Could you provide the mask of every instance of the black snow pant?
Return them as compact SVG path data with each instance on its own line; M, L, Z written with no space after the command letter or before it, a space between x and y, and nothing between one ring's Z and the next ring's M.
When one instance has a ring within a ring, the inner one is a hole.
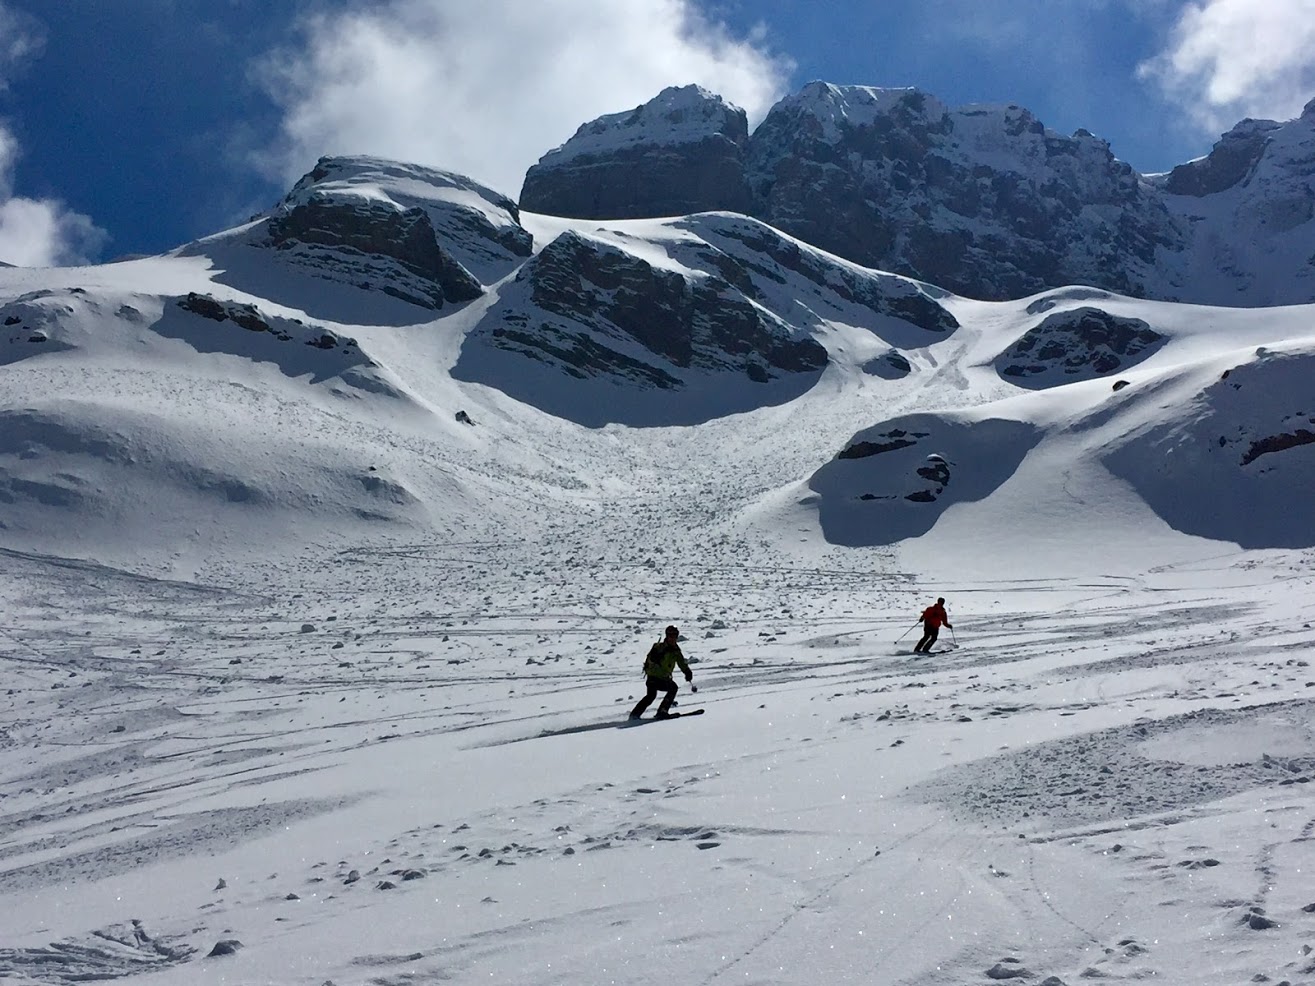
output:
M671 678L661 678L649 675L646 680L647 688L645 696L639 701L630 714L631 718L639 718L654 700L659 691L667 692L658 709L658 715L667 714L675 701L678 690L678 684Z
M926 629L924 635L917 645L915 645L914 652L928 653L931 647L936 641L938 637L939 628L934 626Z

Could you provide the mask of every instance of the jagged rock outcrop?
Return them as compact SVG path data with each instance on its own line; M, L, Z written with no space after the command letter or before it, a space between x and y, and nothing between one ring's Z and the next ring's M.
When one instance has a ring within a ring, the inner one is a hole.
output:
M678 387L679 381L669 370L626 353L626 344L634 342L672 367L741 373L760 383L782 374L819 371L827 363L826 349L813 339L794 339L792 328L749 301L727 281L715 276L694 279L680 271L658 268L642 258L572 231L559 236L524 267L522 275L534 307L566 320L567 325L546 320L533 327L511 323L492 331L492 344L558 360L569 374L580 376L608 373L641 381L660 388ZM600 343L598 338L618 340L613 348Z
M1249 174L1263 155L1268 136L1282 125L1272 121L1247 119L1238 124L1215 144L1210 154L1172 169L1165 180L1164 189L1171 194L1202 197L1223 191L1234 186Z
M1050 314L996 358L995 365L1001 376L1030 387L1058 385L1105 375L1143 361L1164 343L1165 338L1141 319L1113 315L1099 308L1082 307Z
M478 282L438 244L435 231L427 215L420 209L399 210L386 204L366 201L350 204L312 198L273 217L268 226L272 244L281 250L303 246L307 255L313 256L326 271L335 271L363 287L373 285L388 294L427 308L440 309L447 302L471 301L483 292Z
M1048 130L1029 111L1016 106L949 109L924 92L814 83L776 105L750 139L746 163L757 216L777 227L864 265L907 274L968 296L997 299L1022 296L1058 284L1091 283L1142 295L1153 281L1157 248L1178 248L1184 237L1153 189L1127 165L1115 159L1107 143L1082 130L1070 138Z
M519 201L527 211L579 218L629 218L684 215L708 210L752 211L741 155L749 134L745 111L694 85L667 88L654 99L630 111L604 116L584 125L564 145L546 154L527 172Z
M273 211L263 228L264 242L278 250L284 259L319 276L369 290L377 290L422 307L437 310L448 304L468 302L483 294L479 273L492 280L531 254L533 237L519 224L519 211L512 201L461 175L371 158L322 158Z
M249 332L265 333L282 342L297 341L321 350L341 350L346 357L357 357L362 361L375 364L360 354L356 341L323 327L307 326L301 319L272 318L265 315L253 304L230 301L221 301L209 295L191 292L176 301L178 309L218 322L229 322Z

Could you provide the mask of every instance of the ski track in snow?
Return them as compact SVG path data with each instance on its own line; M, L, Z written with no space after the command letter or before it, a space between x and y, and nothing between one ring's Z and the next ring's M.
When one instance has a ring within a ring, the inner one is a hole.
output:
M1209 956L1234 978L1313 976L1299 950L1315 927L1300 874L1315 862L1315 762L1310 579L1292 574L1281 603L1234 588L1235 570L1176 589L1172 573L996 585L988 596L899 574L865 573L839 555L813 566L759 549L752 564L718 560L703 544L667 545L663 564L589 560L590 543L499 542L362 547L180 583L14 552L5 553L0 813L0 892L31 911L7 909L0 972L18 983L103 979L206 982L234 967L292 982L583 981L643 981L655 967L688 982L821 981L931 982L988 979L1172 978L1182 962ZM621 720L643 686L636 669L652 636L678 612L701 691L679 698L713 714L644 730L580 729ZM925 596L950 596L956 637L917 659L897 640ZM410 759L417 809L355 761L392 748ZM98 893L67 923L50 923L50 896L69 884L118 888L118 910ZM137 870L167 872L172 889L156 903L131 883ZM346 928L394 922L371 949L354 952ZM314 855L289 852L306 826L334 829L334 839L307 838ZM473 791L489 770L536 777ZM300 934L326 949L312 961L291 955ZM205 957L217 940L243 939L237 956Z

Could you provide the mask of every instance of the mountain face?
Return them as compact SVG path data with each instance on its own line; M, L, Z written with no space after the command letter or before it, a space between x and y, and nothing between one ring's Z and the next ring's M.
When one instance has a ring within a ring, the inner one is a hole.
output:
M901 346L920 347L955 332L960 323L924 286L900 277L859 268L800 243L750 218L717 212L646 224L642 244L629 229L569 229L561 232L499 287L498 297L467 337L453 374L459 379L487 384L552 413L586 423L689 423L792 399L813 385L830 360L817 336L832 319L881 334ZM549 384L564 378L576 381L570 391Z
M522 199L530 211L589 219L637 218L680 215L722 209L750 214L752 208L742 161L742 149L749 135L745 112L698 86L665 89L656 98L632 111L604 116L581 127L568 143L546 154L526 175Z
M906 359L894 347L916 347L957 330L958 322L925 285L847 263L742 215L704 213L665 221L563 228L558 223L526 228L516 204L461 175L367 157L323 158L270 213L245 226L189 245L180 254L208 256L218 269L215 280L230 289L306 313L315 323L408 325L467 309L469 322L452 372L457 379L488 385L550 413L592 425L690 423L788 401L808 389L830 363L818 336L830 318L885 334L892 344L879 372L895 372ZM312 324L274 326L268 316L205 294L183 301L181 310L239 329L238 338L262 335L261 346L294 340L352 355L356 350ZM691 135L734 121L734 114L682 116L674 109L659 118L665 127L683 118ZM279 365L296 364L300 346L284 345L269 350ZM359 388L367 374L351 370L350 382ZM674 92L673 105L692 94Z
M1182 288L1176 296L1183 300L1220 305L1268 306L1306 303L1315 298L1315 103L1312 99L1298 119L1284 123L1265 120L1244 120L1221 138L1206 157L1178 167L1158 179L1171 212L1192 234L1185 252L1165 257L1163 265Z
M818 529L828 545L874 545L1007 529L1018 546L1080 524L1232 541L1251 548L1315 545L1315 516L1294 493L1315 486L1315 409L1309 399L1315 305L1251 310L1147 301L1080 284L994 304L966 299L924 282L855 264L744 214L716 211L662 219L559 221L531 213L460 175L369 158L326 158L266 215L161 256L96 267L0 271L0 542L27 550L76 552L89 536L128 558L142 539L169 546L222 542L237 530L253 546L277 538L410 530L488 537L533 501L546 523L587 509L598 522L628 509L612 497L656 482L668 498L662 464L698 461L699 477L676 498L695 512L718 503L709 535ZM1196 176L1172 178L1174 198L1220 214L1278 190L1307 150L1296 127L1243 127ZM1257 215L1255 225L1300 234L1290 212Z
M1210 156L1161 176L1145 177L1115 158L1108 144L1083 129L1068 137L1049 130L1020 106L947 108L926 92L814 83L780 101L750 135L743 131L722 99L696 87L669 91L629 113L606 116L586 125L567 143L546 155L528 173L520 203L527 210L580 218L650 217L703 209L744 212L807 242L869 267L902 273L970 297L996 300L1020 297L1065 284L1089 284L1135 296L1250 306L1315 300L1315 190L1315 112L1289 124L1246 120L1221 140Z
M464 176L429 168L363 157L323 158L300 180L270 214L248 231L245 242L254 247L274 250L280 263L321 279L381 293L435 311L474 300L483 294L482 277L489 279L529 256L533 238L520 224L516 204Z

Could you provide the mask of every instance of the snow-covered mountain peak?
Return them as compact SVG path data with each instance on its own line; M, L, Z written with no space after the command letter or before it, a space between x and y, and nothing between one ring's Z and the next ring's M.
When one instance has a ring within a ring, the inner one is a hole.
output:
M512 200L463 175L439 169L364 156L323 157L267 215L247 225L188 245L181 252L209 256L225 269L226 284L329 319L343 318L339 309L356 305L348 297L369 291L433 310L478 299L485 287L511 271L532 252L533 236L521 225L519 208ZM293 278L272 273L269 249L274 251L273 266L297 273ZM331 301L323 288L325 280L341 287Z
M519 239L525 235L519 223L519 209L512 199L464 175L440 169L367 156L334 156L321 158L313 169L299 180L274 211L275 216L286 215L310 203L389 208L399 212L417 208L425 209L441 225L444 218L456 213L466 213L483 219L492 229Z
M747 118L744 110L700 86L692 84L680 87L668 87L651 100L630 110L605 115L581 126L570 140L545 154L540 160L541 166L560 166L577 158L619 151L630 148L696 143L711 139L740 144L748 137Z
M840 85L814 80L804 86L799 92L785 97L772 108L771 114L782 114L789 118L812 117L822 128L815 136L827 141L837 141L843 129L869 127L880 118L895 115L934 122L945 115L947 109L938 99L917 88L888 88L854 85Z
M629 111L605 115L581 126L569 141L544 155L526 174L520 202L527 211L584 218L637 218L642 216L677 215L720 209L748 212L750 199L743 175L742 149L749 136L745 111L697 85L667 88L650 101Z

